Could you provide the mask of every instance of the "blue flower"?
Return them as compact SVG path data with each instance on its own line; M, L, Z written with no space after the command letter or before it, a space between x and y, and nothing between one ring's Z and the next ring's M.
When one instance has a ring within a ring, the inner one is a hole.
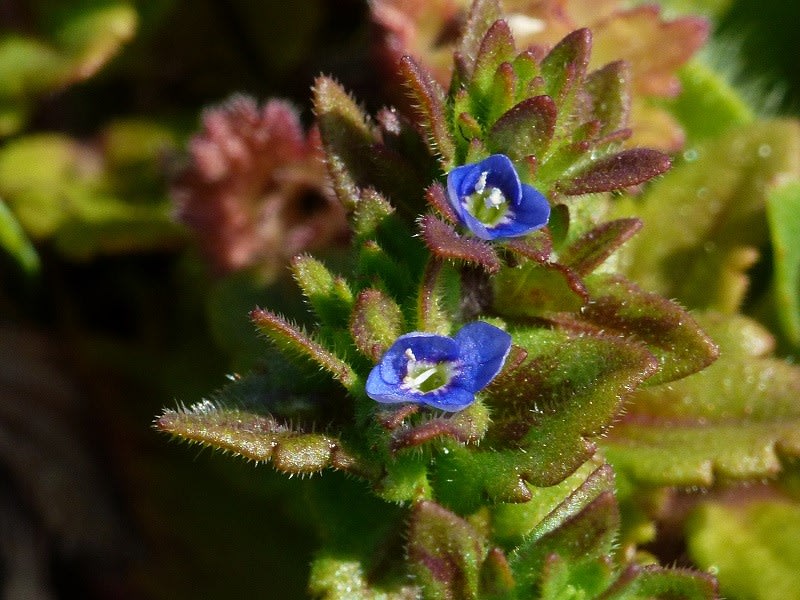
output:
M489 240L521 236L545 226L550 214L550 206L545 196L533 187L521 182L511 160L503 154L495 154L479 162L455 168L448 174L447 183L448 200L462 224L480 239Z
M473 402L475 393L486 387L502 368L511 346L511 338L509 334L498 328L487 323L478 321L466 325L453 337L421 332L412 332L399 337L369 374L366 385L366 391L369 397L381 403L412 403L423 404L446 411L457 411L465 408Z

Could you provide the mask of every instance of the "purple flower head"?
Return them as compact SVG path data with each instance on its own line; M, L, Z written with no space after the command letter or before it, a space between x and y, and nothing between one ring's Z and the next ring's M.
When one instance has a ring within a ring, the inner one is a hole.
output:
M487 240L522 236L546 225L550 214L550 206L545 196L533 187L521 182L511 160L503 154L495 154L479 162L455 168L448 174L447 183L448 200L462 224L480 239Z
M366 385L366 391L369 397L381 403L416 403L451 412L464 409L474 401L475 393L486 387L502 368L511 346L511 338L508 333L487 323L478 321L466 325L453 337L421 332L412 332L399 337L369 374Z

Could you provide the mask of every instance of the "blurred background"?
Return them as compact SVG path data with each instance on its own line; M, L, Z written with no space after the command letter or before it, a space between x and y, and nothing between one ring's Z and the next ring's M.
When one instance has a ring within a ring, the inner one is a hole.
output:
M192 223L182 195L199 186L189 175L187 147L193 135L213 139L222 123L200 117L204 110L242 92L260 104L274 96L292 101L300 120L298 162L315 158L309 92L316 74L332 74L373 113L390 101L377 59L368 3L356 0L304 0L294 3L246 0L0 0L0 319L0 598L303 598L315 533L293 497L314 493L319 481L288 479L266 468L166 440L150 426L163 407L195 402L251 366L263 349L246 316L256 304L299 315L300 299L284 273L280 234L255 265L220 257L220 242L204 242L175 216ZM705 56L762 113L800 116L800 4L793 0L675 0L663 3L668 15L696 12L712 20L712 43ZM278 188L291 201L276 221L281 232L333 211L319 182L283 178ZM333 225L324 226L325 251L334 257L344 234Z

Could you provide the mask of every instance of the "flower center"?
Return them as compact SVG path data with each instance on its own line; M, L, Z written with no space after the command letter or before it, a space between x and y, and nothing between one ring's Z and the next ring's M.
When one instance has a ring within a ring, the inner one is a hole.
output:
M499 188L487 185L488 171L483 171L480 176L474 187L474 193L464 197L463 203L466 209L478 220L486 225L493 226L497 224L501 221L508 211L508 200Z
M410 348L404 353L409 359L406 374L403 380L403 386L407 388L424 394L435 391L447 385L451 381L453 374L453 363L449 361L437 362L433 362L422 360L417 360Z

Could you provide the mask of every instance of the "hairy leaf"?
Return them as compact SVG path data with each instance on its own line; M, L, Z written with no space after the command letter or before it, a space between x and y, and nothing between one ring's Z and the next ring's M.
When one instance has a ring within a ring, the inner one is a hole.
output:
M496 273L501 267L500 261L496 253L490 245L476 238L468 238L459 236L451 226L431 215L425 215L420 222L421 235L427 247L437 258L461 261L466 263L481 267L490 273Z
M185 409L167 410L155 421L155 428L187 441L200 444L233 453L256 462L270 462L276 470L289 474L303 474L314 473L328 467L359 472L357 461L344 450L335 438L322 434L298 432L268 416L233 408L224 408L206 400Z
M621 219L604 223L591 230L569 245L560 253L559 262L571 268L579 275L584 276L589 274L602 263L617 249L642 228L642 222L638 219L633 218L629 219Z
M492 424L478 451L470 451L448 446L448 451L436 459L434 484L438 497L460 513L474 510L486 495L494 501L525 502L532 497L524 482L539 486L555 485L570 475L593 454L595 446L587 438L604 430L620 412L624 398L655 370L656 362L652 355L639 345L616 339L585 337L570 339L562 333L536 329L523 333L517 332L514 337L528 353L528 358L519 367L502 372L487 389L485 402L491 407Z
M706 315L699 321L720 346L720 357L715 364L682 380L642 389L632 395L624 417L601 443L614 467L636 482L651 485L712 485L718 478L738 480L772 476L781 470L781 459L800 455L800 368L784 361L763 356L772 346L771 337L757 325L743 317L723 317L719 315Z
M302 255L294 258L291 262L292 274L317 315L324 324L331 326L335 326L347 323L353 303L352 293L344 279L334 275L319 261L307 255Z
M566 195L578 195L587 193L611 191L640 184L666 172L671 167L671 162L668 156L656 150L637 148L623 151L612 156L595 161L560 183L558 188Z
M351 210L358 204L359 194L357 185L362 185L368 179L364 156L374 142L373 133L367 121L367 116L341 86L329 77L318 77L313 86L313 102L326 155L326 162L337 196L344 206Z
M517 267L503 269L493 280L495 302L493 307L499 314L514 317L536 317L559 311L571 312L580 310L588 300L588 294L583 283L576 273L567 267L557 263L539 263L529 262Z
M618 335L623 338L637 340L645 345L659 361L659 371L649 380L648 384L662 383L681 378L701 370L713 362L718 356L717 346L686 311L678 305L655 294L645 292L622 277L611 275L599 274L586 278L586 282L591 300L578 314L561 314L548 316L552 321L569 330L602 335Z
M400 72L406 83L415 101L415 107L417 115L426 135L428 144L431 154L439 157L444 170L448 171L454 166L455 148L452 138L447 126L447 119L445 111L445 92L431 74L422 67L410 56L405 56L399 61Z
M425 597L434 600L448 600L452 599L475 600L479 599L480 568L486 553L482 537L468 522L433 502L422 501L413 506L408 537L407 554L411 569L422 588Z
M361 291L356 300L350 323L350 330L357 347L364 355L377 362L384 353L404 331L402 314L399 306L383 292L373 288Z
M487 137L488 150L493 153L502 153L507 155L513 160L520 160L527 156L541 157L551 141L554 134L557 115L557 109L555 104L549 96L537 96L522 101L500 117L492 126Z
M259 330L273 340L280 350L300 356L316 363L347 388L354 386L358 380L357 376L350 366L330 351L319 344L306 334L290 324L286 320L271 312L257 307L250 314L251 319Z

